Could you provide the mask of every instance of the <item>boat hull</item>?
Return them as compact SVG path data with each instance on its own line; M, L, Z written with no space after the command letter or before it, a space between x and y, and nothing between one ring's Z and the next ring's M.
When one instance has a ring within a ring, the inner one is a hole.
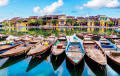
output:
M46 53L48 50L49 52L52 46L51 44L49 47L38 53L29 55L30 56L36 56Z
M84 70L85 65L84 60L84 59L77 65L73 65L67 58L66 60L66 66L68 70L71 75L72 76L82 76L82 74Z
M14 53L6 55L1 56L1 58L12 57L21 56L22 55L26 55L27 53L30 49L31 48L29 48L25 50L17 53Z
M74 62L66 55L66 60L72 63L72 64L77 66L77 64L78 66L83 59L84 61L84 56L79 60L80 61L76 63Z
M96 69L106 71L106 65L102 65L96 62L87 55L85 53L85 61L87 61L91 62L93 66L96 66Z
M9 50L18 46L22 44L21 42L20 44L18 44L14 46L8 47L10 48L0 49L0 52L4 51Z
M65 58L65 54L61 54L58 56L56 56L54 55L52 53L50 57L52 65L55 72L57 70L63 62Z
M64 51L58 54L54 54L52 51L52 55L54 56L57 56L58 57L62 55L62 56L65 55L65 49Z

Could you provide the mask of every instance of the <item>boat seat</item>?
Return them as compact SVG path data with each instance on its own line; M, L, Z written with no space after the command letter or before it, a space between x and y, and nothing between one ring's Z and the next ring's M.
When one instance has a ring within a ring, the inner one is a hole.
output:
M120 56L120 52L118 51L110 51L111 54L115 56Z

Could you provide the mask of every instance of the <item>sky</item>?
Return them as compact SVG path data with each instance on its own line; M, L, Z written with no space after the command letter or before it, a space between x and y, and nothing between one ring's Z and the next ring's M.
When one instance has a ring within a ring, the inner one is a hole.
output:
M31 16L37 16L50 15L65 14L69 16L76 16L74 17L80 16L85 17L99 15L107 15L108 17L119 18L120 16L120 0L0 0L0 21L2 21L6 19L10 19L14 17L20 17L25 18Z

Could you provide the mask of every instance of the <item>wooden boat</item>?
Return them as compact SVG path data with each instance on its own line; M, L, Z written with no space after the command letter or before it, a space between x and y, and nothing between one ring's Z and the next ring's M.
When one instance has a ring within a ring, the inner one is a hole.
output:
M34 42L35 43L26 42L22 42L22 44L21 45L14 48L5 52L1 54L0 55L1 58L10 57L12 57L22 55L27 53L31 48L39 43L40 43L41 40L37 41L36 43ZM34 41L36 40L31 40Z
M111 41L113 42L118 49L120 49L120 39L112 39Z
M85 33L77 33L77 36L81 38L82 38L87 35L87 36L91 36L91 38L95 40L99 40L101 37L102 36L105 38L110 40L111 39L120 39L120 37L117 36L112 34L113 35L108 36L110 35L101 35L97 34Z
M83 59L85 54L82 46L80 42L76 36L74 36L72 41L69 42L66 48L66 58L74 65L78 65Z
M52 54L51 53L50 60L50 61L55 72L60 66L61 66L65 58L65 54L57 56L56 56Z
M117 47L112 43L108 40L103 37L102 37L100 41L100 44L102 48L107 56L107 58L108 58L110 62L114 63L116 65L120 66L120 50L117 48L119 47Z
M0 39L5 38L7 38L9 36L1 34L0 35Z
M21 40L20 42L15 42L10 44L6 44L0 45L0 52L2 53L6 51L14 48L22 44Z
M12 39L10 40L0 41L0 45L11 44L15 43L14 42L14 40Z
M56 42L55 36L51 36L49 37L48 37L33 47L32 48L27 54L29 56L34 56L39 55L45 53L48 49L49 51L54 43L55 42Z
M59 36L58 40L62 41L66 41L67 39L65 34L63 34Z
M33 39L35 38L32 36L21 36L23 37L15 38L14 41L23 41L23 42L32 40Z
M66 36L62 36L64 35L60 36L53 46L52 46L51 50L53 55L58 56L61 54L65 54L65 50L67 45L67 40Z
M103 51L101 47L93 40L89 37L85 36L87 37L84 37L83 44L84 50L86 54L85 57L87 60L91 61L92 64L94 64L93 67L94 65L99 66L95 68L101 68L101 70L105 70L105 67L107 63L106 56Z

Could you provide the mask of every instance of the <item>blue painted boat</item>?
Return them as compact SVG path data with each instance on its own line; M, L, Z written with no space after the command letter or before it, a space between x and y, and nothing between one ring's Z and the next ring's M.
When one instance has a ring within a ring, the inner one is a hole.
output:
M80 63L83 59L85 54L83 47L79 39L75 36L74 36L72 41L68 42L68 44L66 48L66 56L69 61L74 65L76 65Z
M120 68L120 50L112 43L108 40L104 38L101 38L100 40L100 44L102 48L106 55L109 62L114 64L115 65L119 66Z
M18 42L10 44L6 44L0 45L0 53L2 53L6 51L16 47L20 45L21 44L22 44L21 40L20 42Z

